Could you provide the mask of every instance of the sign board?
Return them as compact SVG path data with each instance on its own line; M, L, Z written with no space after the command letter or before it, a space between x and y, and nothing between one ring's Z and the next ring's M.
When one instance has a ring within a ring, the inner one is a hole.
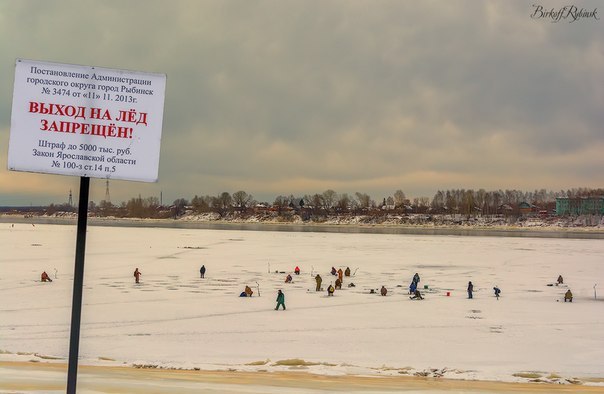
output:
M16 63L8 159L9 170L87 177L157 182L158 174L166 79L166 75L75 65L44 62L18 59Z

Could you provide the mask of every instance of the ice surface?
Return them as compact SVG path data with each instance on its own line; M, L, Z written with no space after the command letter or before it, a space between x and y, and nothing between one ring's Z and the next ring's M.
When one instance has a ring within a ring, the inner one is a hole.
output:
M182 368L258 370L300 370L324 374L421 374L469 379L522 380L528 371L548 381L573 377L603 377L604 343L604 301L594 299L594 284L604 283L604 244L603 240L276 232L107 227L88 227L80 348L81 364L147 365ZM2 223L0 237L0 360L66 361L68 357L76 226ZM316 292L313 274L321 274L324 288L336 279L328 273L333 266L355 272L332 297ZM407 288L415 271L420 274L424 301L410 301ZM274 311L277 289L285 291L287 311ZM252 298L237 297L247 283L256 292ZM563 293L570 287L575 297L573 303L563 303ZM467 299L466 286L471 279L475 287L474 300ZM369 292L384 285L389 290L386 298ZM134 283L133 270L138 267L142 274L140 285ZM54 282L40 283L40 273L45 270ZM565 278L564 286L550 286L560 274ZM497 301L492 289L497 284L503 292ZM198 277L201 264L207 267L205 280ZM288 272L294 277L294 284L283 283ZM296 264L302 271L300 277L292 274Z

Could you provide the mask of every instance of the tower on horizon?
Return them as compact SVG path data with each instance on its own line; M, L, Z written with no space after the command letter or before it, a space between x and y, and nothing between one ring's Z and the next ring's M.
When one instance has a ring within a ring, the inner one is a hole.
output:
M109 179L107 179L106 182L106 186L105 201L109 203L110 203L111 199L110 201L109 184Z

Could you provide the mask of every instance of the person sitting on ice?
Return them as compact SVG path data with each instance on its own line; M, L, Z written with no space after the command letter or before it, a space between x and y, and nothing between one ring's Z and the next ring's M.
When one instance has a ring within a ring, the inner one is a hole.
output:
M337 276L337 272L335 268L335 266L334 268L332 265L331 274L335 276L336 274Z
M293 278L292 277L290 274L288 274L285 280L285 283L291 283Z
M342 283L340 279L338 279L340 278L336 279L335 284L335 289L341 289L342 285Z
M347 278L348 277L351 275L351 271L349 267L347 267L344 272L344 274Z
M252 289L250 287L246 285L244 291L247 297L252 297L253 293Z
M386 296L387 294L387 288L386 290L385 286L382 286L380 291L382 296Z
M414 281L413 280L409 287L409 294L414 294L415 290L416 292L417 287L417 283Z
M424 300L423 299L423 298L419 290L416 289L413 294L414 294L410 299Z
M331 284L330 284L327 290L328 292L328 296L333 296L335 289L333 285Z
M337 273L338 277L340 280L341 282L343 279L343 271L340 267L340 269L338 269Z
M495 286L493 289L494 291L494 295L495 295L498 300L501 292L501 290L497 287L499 286Z
M300 275L300 268L297 266L296 265L294 272L296 275Z
M572 303L573 297L571 290L570 289L565 293L564 298L564 302L566 302L568 301Z
M557 285L563 284L563 278L560 274L557 280Z
M44 282L52 282L52 280L44 270L43 273L41 275L41 281Z

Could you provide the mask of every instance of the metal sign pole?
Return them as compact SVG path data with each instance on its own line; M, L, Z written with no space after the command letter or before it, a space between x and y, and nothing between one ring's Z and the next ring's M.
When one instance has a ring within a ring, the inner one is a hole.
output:
M80 177L80 184L76 247L73 290L72 308L68 371L67 394L76 394L76 389L80 331L82 299L84 267L88 206L90 177Z

